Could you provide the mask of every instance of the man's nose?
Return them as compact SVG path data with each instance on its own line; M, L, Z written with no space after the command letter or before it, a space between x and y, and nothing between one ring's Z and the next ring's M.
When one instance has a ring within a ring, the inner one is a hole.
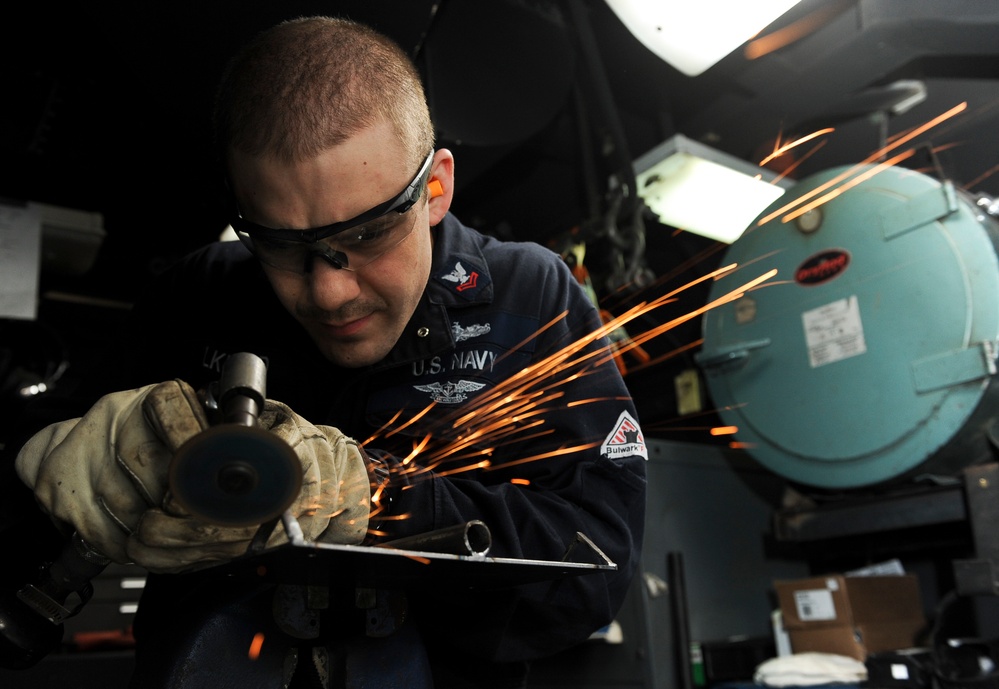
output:
M333 311L358 297L360 293L360 287L356 271L338 268L319 257L312 261L311 271L307 274L314 304L319 308L325 311Z

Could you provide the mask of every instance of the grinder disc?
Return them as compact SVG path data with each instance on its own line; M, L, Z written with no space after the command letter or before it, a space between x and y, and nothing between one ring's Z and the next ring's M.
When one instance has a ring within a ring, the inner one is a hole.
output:
M195 517L210 523L232 527L257 525L278 517L293 503L301 490L302 478L301 464L290 446L272 433L259 428L232 424L213 426L193 437L178 449L171 466L169 480L172 493L177 502Z

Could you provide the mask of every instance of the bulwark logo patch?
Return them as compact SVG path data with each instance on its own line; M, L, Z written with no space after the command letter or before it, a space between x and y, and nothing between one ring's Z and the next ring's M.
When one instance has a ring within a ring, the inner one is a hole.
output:
M648 455L642 432L637 422L627 411L623 411L619 417L612 431L606 438L600 448L600 454L610 458L638 455L648 460Z
M467 258L459 258L452 256L437 273L435 276L437 280L458 294L470 299L476 298L480 292L488 286L490 282L487 273L477 266L469 262Z

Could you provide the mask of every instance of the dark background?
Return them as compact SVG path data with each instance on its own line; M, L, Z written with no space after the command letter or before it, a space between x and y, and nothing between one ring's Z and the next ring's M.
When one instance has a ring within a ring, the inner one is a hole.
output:
M354 0L256 2L176 0L168 3L11 3L1 14L0 196L102 213L106 237L93 268L82 276L43 268L39 314L68 352L71 366L64 385L104 340L144 282L182 254L217 237L225 227L219 171L211 155L209 119L212 90L226 58L252 34L280 20L304 14L340 14L364 21L394 37L414 57L424 76L440 142L456 153L457 192L453 209L466 223L501 237L532 240L557 248L574 232L589 237L587 263L604 304L612 312L677 287L716 266L726 247L641 217L646 245L639 262L625 254L621 266L599 230L609 220L627 224L633 216L608 213L610 177L627 180L629 162L677 132L751 162L758 162L775 144L828 126L837 128L818 149L800 148L792 177L858 162L876 150L883 137L905 131L967 101L966 112L930 131L917 142L935 148L936 166L928 169L971 191L999 196L999 155L999 7L994 0L807 0L764 33L809 24L807 35L759 59L749 60L740 49L699 77L685 77L638 43L602 0ZM710 414L678 419L672 378L691 364L700 329L697 319L656 337L645 349L659 363L628 374L648 435L709 442ZM705 289L684 291L679 301L629 326L632 335L703 305ZM899 80L921 80L928 98L905 113L880 117L903 95ZM640 289L627 282L645 267L655 279Z

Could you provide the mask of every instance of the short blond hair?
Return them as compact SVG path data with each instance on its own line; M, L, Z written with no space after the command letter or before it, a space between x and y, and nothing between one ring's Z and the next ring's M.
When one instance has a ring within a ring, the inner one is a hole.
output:
M344 19L328 17L305 17L283 22L259 34L236 55L226 69L216 96L214 119L216 142L223 160L236 150L253 156L272 155L291 161L306 160L345 141L352 135L385 117L392 125L415 168L434 146L434 134L421 78L413 62L397 43L367 26Z

